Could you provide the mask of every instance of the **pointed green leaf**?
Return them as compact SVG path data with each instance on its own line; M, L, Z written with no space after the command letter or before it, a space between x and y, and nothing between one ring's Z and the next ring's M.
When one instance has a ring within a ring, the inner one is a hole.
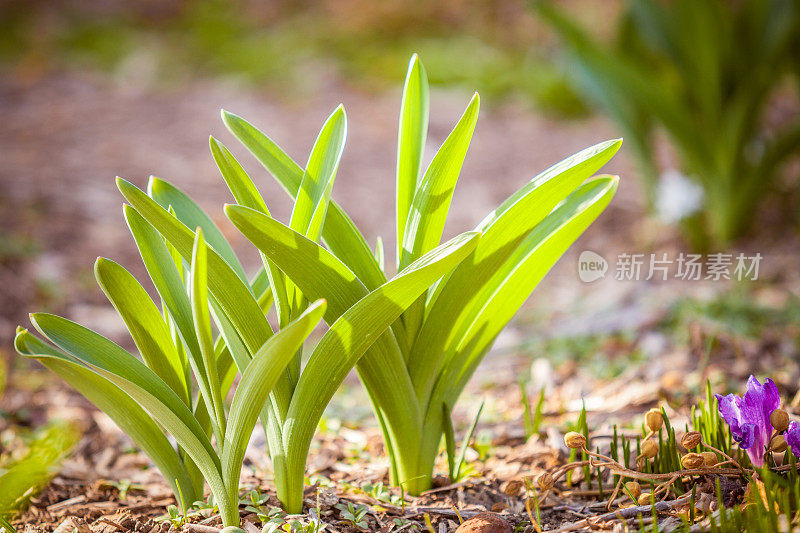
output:
M325 311L325 300L320 300L310 305L301 316L271 337L255 355L243 374L236 391L231 405L228 428L225 435L225 443L222 459L223 470L228 487L234 490L238 490L238 482L245 451L262 406L287 365L319 322Z
M330 324L357 301L369 292L360 279L336 256L321 246L270 217L242 206L229 205L224 208L230 220L245 236L298 286L305 297L311 300L323 298L327 300L328 306L325 320ZM390 360L384 361L388 367L402 366L405 374L405 363L396 341L392 339L390 345L381 345ZM398 337L404 334L400 322L393 324L393 329Z
M156 230L132 206L124 205L125 217L145 265L164 304L167 308L179 335L188 351L188 362L199 386L202 399L201 403L205 403L212 397L202 355L194 327L191 305L180 275L176 268L170 247ZM217 361L218 371L223 383L222 391L227 391L236 375L236 368L232 363L230 354L223 345L218 351L220 356ZM259 289L264 290L260 282Z
M190 271L191 295L190 299L191 303L196 336L199 342L205 377L208 381L203 389L208 396L204 397L208 411L212 416L212 423L218 443L224 443L226 420L220 384L217 372L217 364L211 328L207 289L207 250L202 230L199 226L196 231Z
M154 284L163 304L167 309L183 342L189 353L189 360L199 362L201 357L198 343L194 333L192 313L187 293L171 252L161 236L152 225L145 220L136 210L129 205L124 205L124 215L130 231L133 236L145 266ZM193 370L197 376L203 376L202 366L194 365ZM198 381L205 382L205 378L201 377Z
M420 400L428 397L447 345L463 330L464 323L470 320L469 313L480 293L479 288L483 286L508 258L527 234L552 211L554 207L608 161L620 147L621 139L601 143L581 151L552 166L538 175L512 195L482 221L477 227L483 234L474 252L457 267L449 277L438 284L429 304L426 317L411 351L408 366Z
M202 486L199 493L193 485L181 459L160 428L140 405L118 387L92 370L55 348L48 345L24 329L18 328L15 340L15 349L22 355L36 359L62 378L112 419L129 438L152 460L176 495L179 491L176 482L184 496L189 499L202 497Z
M617 176L602 176L589 181L572 194L528 235L503 265L481 289L469 313L472 318L467 329L462 329L457 338L452 338L452 347L446 347L446 358L436 386L459 392L496 336L513 316L544 276L569 247L607 206L617 189L618 181Z
M476 92L464 113L431 162L415 192L414 198L410 207L403 237L399 266L403 268L434 247L440 242L452 196L478 117L480 99Z
M122 318L146 364L179 396L186 405L190 405L190 384L184 380L185 372L182 359L179 355L174 343L168 326L164 321L162 315L145 290L133 276L123 267L110 259L98 258L95 264L95 275L99 285Z
M212 248L223 258L242 281L247 283L247 278L239 260L220 230L207 214L185 193L170 183L151 175L148 185L148 195L164 208L172 206L178 219L190 228L201 227L205 233L208 245Z
M260 193L251 179L226 147L212 136L209 140L212 154L226 183L231 191L237 203L269 215L269 211ZM269 280L269 286L273 288L273 299L279 319L279 324L284 325L288 321L291 311L288 304L288 297L283 276L270 265L266 257L262 255L262 259L264 263L264 272ZM257 295L263 293L255 291Z
M618 181L617 177L603 177L591 181L581 187L529 234L483 289L486 293L480 296L470 314L469 326L449 338L445 356L425 409L425 420L421 434L422 444L417 456L424 463L419 471L428 472L432 470L441 437L442 417L441 403L453 404L495 338L546 273L569 246L603 210L615 192Z
M225 205L225 212L236 228L255 246L265 254L300 287L304 295L311 300L323 298L327 300L326 321L332 322L353 304L369 292L351 270L333 254L314 242L271 217L245 207L236 205Z
M417 187L427 133L429 114L429 92L427 76L424 68L417 54L413 54L409 64L403 92L398 131L397 167L396 184L396 220L397 258L400 258L407 220Z
M386 277L377 264L366 241L348 216L335 202L331 200L322 230L322 238L328 246L363 282L370 289L374 289L386 281ZM297 197L304 171L279 147L272 140L242 118L223 110L222 117L225 124L234 136L244 145L281 185L293 199Z
M344 147L347 133L347 123L344 108L340 105L325 122L313 146L298 192L293 209L289 226L314 241L319 238L329 201L332 186Z
M296 509L298 496L302 497L302 476L311 439L324 410L332 396L354 365L400 314L436 280L456 266L477 244L478 233L465 233L432 250L382 286L371 292L343 313L321 339L308 361L295 390L284 428L288 473L287 501L283 500L289 509ZM402 422L408 420L407 414L413 398L406 387L398 387L398 380L389 373L390 368L360 365L360 373L374 395L380 395L379 404L386 416L390 432L394 440L404 446L411 446L417 442L418 421L411 419L412 425L402 426ZM298 286L304 288L299 279Z
M271 335L271 327L254 296L249 285L240 279L229 264L212 248L208 254L208 280L209 288L245 343L250 353L255 353ZM191 261L194 239L194 232L131 183L118 177L117 182L118 188L136 211L165 237L169 243L176 248L186 261Z
M210 442L188 408L168 386L155 373L125 350L106 338L80 325L61 317L45 313L36 313L30 316L32 323L46 338L65 352L91 368L126 392L141 405L178 440L179 444L190 453L198 466L209 471L207 478L214 477L210 470L219 466L216 454Z
M234 197L237 203L265 213L269 213L267 207L260 193L250 177L231 153L223 144L212 136L210 136L209 141L211 152L223 178Z

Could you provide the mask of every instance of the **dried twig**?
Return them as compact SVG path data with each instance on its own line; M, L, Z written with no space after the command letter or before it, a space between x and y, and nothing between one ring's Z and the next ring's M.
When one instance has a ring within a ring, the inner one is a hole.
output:
M615 519L624 520L635 518L639 515L647 516L652 514L653 508L658 512L666 512L682 506L686 504L690 501L691 495L687 494L675 500L669 501L658 502L652 505L637 506L610 512L591 518L587 518L571 524L568 524L554 531L554 533L561 532L573 531L591 527L600 523Z
M198 533L219 533L220 529L212 526L208 526L199 524L189 523L184 526L188 531Z

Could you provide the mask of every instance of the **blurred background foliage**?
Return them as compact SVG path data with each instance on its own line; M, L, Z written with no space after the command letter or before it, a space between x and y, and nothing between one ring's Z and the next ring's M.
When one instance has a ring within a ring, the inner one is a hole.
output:
M61 461L70 454L78 442L80 435L76 425L61 421L50 422L40 429L31 429L15 424L9 415L0 411L0 498L0 526L8 526L3 521L25 506L28 500L39 492L57 472ZM4 364L0 360L0 398L6 383L6 372Z
M669 222L679 222L693 248L703 250L724 248L759 224L753 215L766 196L777 191L785 195L784 210L797 214L797 167L786 181L785 165L800 152L800 117L798 113L800 30L800 5L794 0L630 0L620 12L614 34L609 40L597 39L592 28L585 28L555 2L535 1L535 10L558 33L573 67L570 71L573 82L587 98L601 106L621 127L640 161L647 200ZM658 133L665 134L673 151L670 161L659 161ZM683 203L682 209L675 209L674 202Z
M250 82L305 93L319 85L318 77L333 65L353 84L371 90L391 87L412 50L424 57L434 85L461 85L491 97L520 96L537 104L537 108L568 117L585 115L587 107L568 84L560 66L547 59L553 37L540 31L541 26L523 3L513 0L447 0L440 2L390 0L378 2L367 0L275 0L266 2L253 0L142 0L135 2L105 0L100 2L0 0L0 60L15 67L20 74L35 77L48 68L69 66L90 67L113 71L133 70L135 75L148 76L161 82L178 82L188 75L230 76Z
M722 249L760 225L755 215L760 207L772 224L797 225L799 145L798 90L800 63L800 8L795 0L563 0L497 0L387 1L357 0L191 0L85 1L0 0L0 64L21 78L35 80L56 68L98 69L141 84L180 84L193 77L223 77L270 88L289 98L305 98L322 93L334 77L365 91L390 89L412 50L423 56L433 85L477 90L493 103L512 98L556 118L577 118L599 108L617 122L641 165L641 180L648 205L665 223L678 225L694 250Z

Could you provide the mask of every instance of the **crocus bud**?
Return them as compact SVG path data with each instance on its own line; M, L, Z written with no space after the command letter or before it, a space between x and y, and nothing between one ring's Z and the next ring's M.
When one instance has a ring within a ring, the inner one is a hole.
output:
M648 411L645 415L645 424L648 429L652 432L656 432L662 427L663 423L663 419L662 415L661 410L657 408L653 408Z
M520 494L524 486L524 482L519 479L513 479L506 482L501 486L501 490L506 494L510 496L516 496Z
M544 472L537 477L536 482L539 488L544 491L548 490L553 487L554 483L553 476L548 472Z
M704 465L709 468L715 466L718 461L716 454L714 452L706 451L701 453L704 460Z
M700 432L696 431L692 431L687 433L683 435L680 442L682 447L688 450L694 449L696 447L702 442L702 436Z
M657 443L651 440L647 440L642 443L641 448L641 452L640 456L650 459L654 458L657 454L659 450L659 447Z
M770 442L770 446L769 447L771 452L781 453L787 449L787 444L786 440L784 436L780 434L774 436Z
M652 497L651 493L647 492L644 492L639 495L637 503L641 506L651 504L652 502Z
M630 481L625 484L625 487L630 496L636 501L637 501L642 492L641 493L641 488L638 482L634 481Z
M771 413L770 418L770 422L774 429L776 431L780 433L784 431L788 428L789 422L789 418L788 414L785 410L781 409L776 409Z
M586 437L580 433L574 432L569 432L564 436L564 441L567 447L574 449L582 448L586 443Z
M701 454L697 453L688 453L681 458L681 463L684 468L692 470L700 468L704 466L705 462L704 458Z

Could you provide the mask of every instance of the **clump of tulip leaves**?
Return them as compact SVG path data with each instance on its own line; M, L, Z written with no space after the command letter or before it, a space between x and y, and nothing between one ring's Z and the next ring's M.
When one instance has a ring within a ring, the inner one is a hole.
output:
M258 418L265 429L278 497L288 513L302 512L304 470L310 443L327 404L350 370L355 366L372 402L391 462L392 481L413 495L428 489L443 433L451 430L450 413L463 388L501 330L560 256L604 209L617 189L617 176L591 176L613 156L622 142L616 139L590 147L554 165L523 185L475 228L440 244L452 196L477 119L479 102L477 94L423 173L422 162L428 123L428 82L416 55L410 62L402 99L397 155L397 275L387 275L381 244L372 250L349 216L330 197L346 138L346 114L340 105L325 121L303 168L267 136L240 117L223 111L223 122L295 201L288 225L274 219L255 184L229 150L211 137L211 153L237 204L224 206L228 219L259 250L263 266L250 277L213 221L184 193L162 179L151 177L146 193L122 178L116 184L127 202L123 212L161 303L152 301L140 283L119 264L99 258L95 270L99 284L126 323L143 360L101 336L66 319L46 314L32 314L32 322L45 339L19 328L16 350L43 362L113 418L159 468L183 503L200 499L205 481L213 494L225 525L238 526L238 479L245 448ZM322 319L329 327L301 364L304 341ZM242 376L229 407L224 404L238 370ZM267 317L273 308L278 328L274 331ZM177 449L168 442L162 427L176 439Z

